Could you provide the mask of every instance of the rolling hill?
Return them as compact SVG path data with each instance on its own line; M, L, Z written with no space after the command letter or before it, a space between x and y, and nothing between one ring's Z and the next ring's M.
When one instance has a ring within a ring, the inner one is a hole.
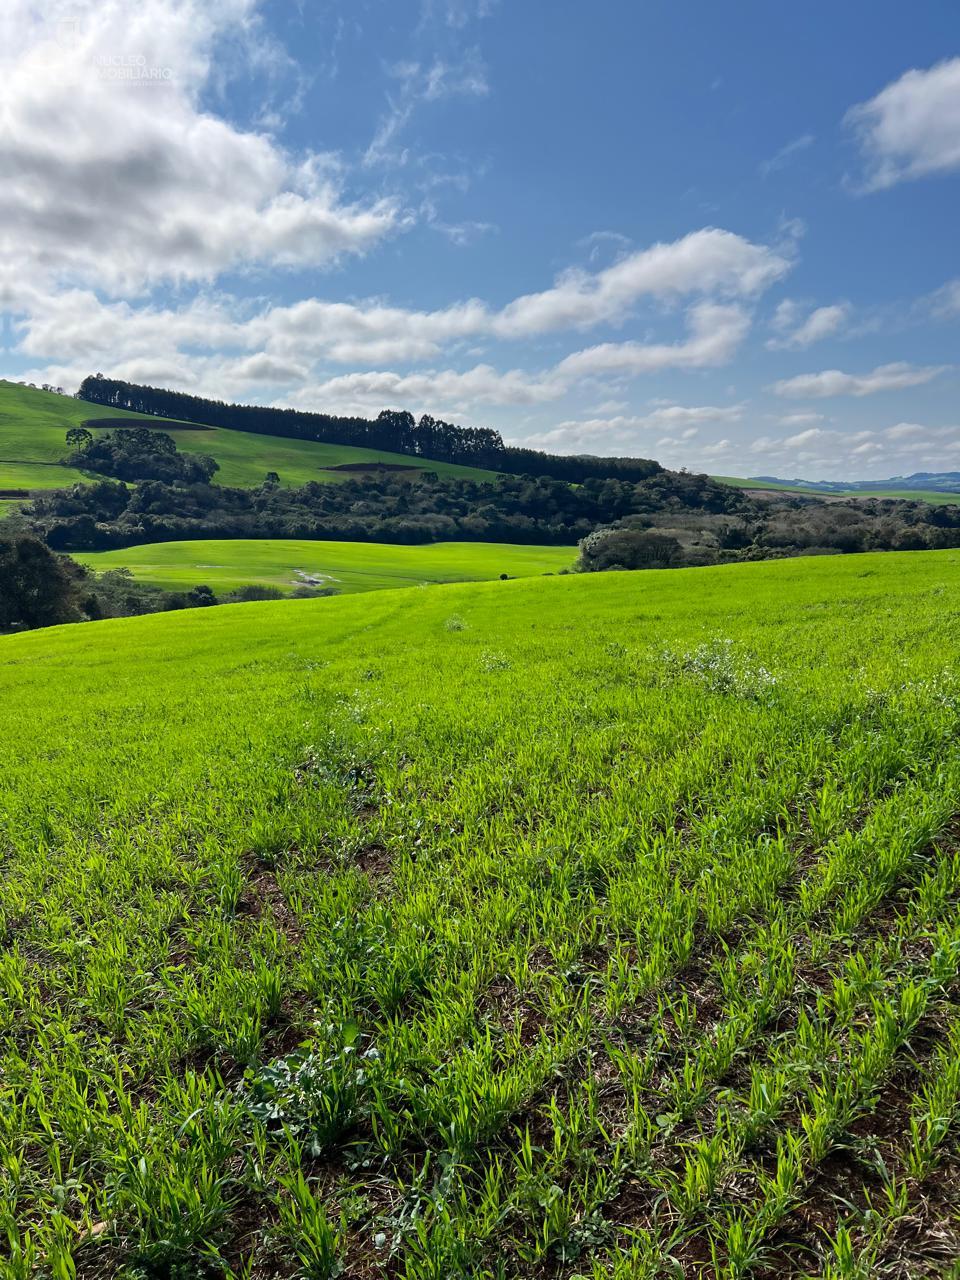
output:
M261 484L267 471L277 471L284 486L298 486L310 481L332 483L364 472L336 468L367 468L379 465L481 479L494 478L492 472L393 453L252 434L215 427L203 427L111 408L0 380L0 499L7 490L60 488L89 477L59 464L68 451L65 441L66 429L92 421L107 424L144 426L168 431L182 451L213 455L221 466L215 480L225 485L250 488ZM95 431L110 429L106 424Z
M412 546L370 543L265 539L261 540L234 539L146 544L115 551L74 554L73 558L98 572L120 568L129 569L136 578L164 588L178 590L206 584L217 593L250 584L275 587L288 592L299 586L328 586L345 593L433 583L490 580L504 575L523 577L569 569L576 558L576 548L509 544L450 542Z
M960 846L960 552L781 561L716 568L459 585L296 603L254 604L52 629L0 639L0 984L0 1228L6 1276L439 1277L828 1277L937 1274L960 1253Z

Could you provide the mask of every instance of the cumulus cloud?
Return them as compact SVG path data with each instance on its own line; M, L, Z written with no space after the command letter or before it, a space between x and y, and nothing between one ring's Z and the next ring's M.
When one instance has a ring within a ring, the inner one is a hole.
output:
M650 432L666 430L675 433L652 441L656 447L675 447L696 437L703 425L736 423L742 419L744 406L689 406L671 404L658 407L646 415L622 415L566 420L545 431L524 437L524 445L562 453L586 452L603 454L624 453L637 449L642 455L651 449Z
M722 365L731 359L743 341L750 326L750 313L742 307L705 302L693 305L688 312L689 335L686 340L671 344L642 343L633 341L601 344L569 355L558 364L558 372L569 379L590 375L636 375L668 368L690 368Z
M445 346L483 333L489 328L489 311L480 301L470 300L430 312L395 307L382 300L373 299L360 304L334 302L313 298L284 307L272 307L249 323L245 335L252 344L260 344L274 353L295 354L345 363L367 363L383 361L415 362L432 359Z
M955 171L960 167L960 57L954 57L925 70L912 69L887 86L872 99L851 108L845 122L854 130L860 145L865 165L864 187L871 191L890 187L902 181Z
M805 478L887 479L919 470L943 471L955 469L960 459L960 426L931 426L903 422L883 429L848 431L818 428L780 437L764 436L751 442L743 455L745 470L755 470L761 458L765 469L786 477L801 476Z
M2 86L3 129L0 133L0 257L27 278L92 284L101 290L134 292L162 281L209 281L230 268L326 266L344 255L363 253L405 224L398 204L384 197L364 202L345 199L335 158L320 153L290 154L265 133L241 129L203 109L200 97L214 72L214 48L223 37L259 39L254 0L77 0L66 26L27 0L8 0L3 27Z
M799 412L782 416L777 419L779 425L790 427L810 424L820 422L824 420L824 415L813 412Z
M369 413L388 405L412 406L417 414L424 411L461 414L476 406L503 405L537 405L562 396L568 387L550 371L537 375L518 369L502 372L484 363L465 371L447 369L410 372L378 371L349 373L309 384L287 397L287 403L296 407L314 408L321 406L331 411Z
M805 431L793 435L784 439L783 444L788 448L801 448L809 445L817 441L830 438L834 434L819 428L810 428Z
M467 370L439 369L409 372L381 370L345 374L310 383L295 392L290 403L331 406L342 412L366 412L387 404L404 403L435 411L464 413L476 406L493 405L534 406L561 398L587 376L612 371L622 374L642 373L677 363L676 350L690 344L659 348L633 344L617 344L614 353L606 352L600 364L593 357L600 347L573 355L538 373L519 369L501 371L488 364L479 364ZM578 431L677 427L705 421L737 421L742 411L740 405L724 409L708 406L689 408L665 405L642 417L598 420L593 426L577 424ZM689 354L679 364L691 362Z
M948 366L917 366L904 362L896 362L881 366L868 373L860 375L846 373L839 370L829 370L801 375L774 383L772 389L779 396L820 398L848 395L858 397L925 384L943 372Z
M466 405L472 390L476 403L528 403L551 399L585 378L627 378L667 369L719 367L734 356L750 328L752 295L786 268L786 258L727 232L708 231L637 253L614 268L563 279L554 288L518 299L498 310L475 298L430 311L399 307L380 297L347 302L313 297L284 306L245 302L230 295L204 290L179 307L108 300L88 288L52 288L25 279L7 284L4 306L13 315L18 353L57 361L35 376L71 387L94 367L136 380L145 370L193 369L189 382L219 395L250 394L250 382L283 389L307 386L369 405L375 389L421 389L427 384L411 382L401 366L429 364L434 371L443 352L469 349L477 340L532 337L555 328L585 329L609 320L645 294L670 301L684 294L695 296L685 312L687 334L673 342L607 342L579 349L542 373L496 372L487 364L476 377L452 370L429 373L446 404ZM372 374L352 383L329 377L329 365L366 366ZM721 301L700 296L706 288L742 299Z
M928 436L930 429L919 424L909 423L901 423L889 428L883 433L891 440L906 440L922 438Z
M705 227L671 242L627 251L602 269L566 271L543 289L498 306L470 297L430 311L378 298L309 297L279 306L219 289L227 274L320 268L366 252L410 225L413 215L385 196L357 197L341 160L331 153L287 151L262 125L244 128L209 109L228 74L226 56L288 65L259 23L256 0L75 0L65 27L29 0L9 0L0 17L0 91L5 124L0 135L0 306L9 318L13 353L34 363L26 376L73 387L91 371L241 399L285 400L320 408L378 409L385 403L409 402L434 411L465 412L475 405L544 405L588 380L717 366L731 359L749 331L755 299L792 268L793 247L758 244L725 229ZM415 108L487 92L486 73L478 51L457 49L393 67L393 95L372 148L386 152L397 147ZM671 313L666 340L571 342L543 368L529 369L517 354L496 364L477 345L625 324L641 302ZM492 229L474 220L446 224L425 206L416 215L459 244ZM672 412L658 429L690 429ZM479 18L484 0L471 0L464 10ZM602 388L597 400L622 390ZM687 328L674 336L679 315Z
M745 298L760 293L789 271L791 263L788 253L755 243L731 232L715 228L705 228L670 243L660 243L620 258L615 264L599 272L568 271L550 289L518 298L501 311L494 327L498 335L509 338L574 327L586 327L623 318L632 306L643 297L667 298L696 293Z
M575 352L545 370L533 373L518 368L502 372L485 363L466 371L446 369L405 373L379 370L340 375L314 383L297 392L296 403L304 403L313 395L315 404L333 404L342 411L365 411L377 404L407 402L462 412L475 405L531 405L558 399L583 380L603 375L635 376L668 368L689 368L720 364L731 357L749 327L749 315L739 307L703 303L694 305L688 314L690 337L676 344L646 344L634 342L605 344ZM664 407L659 425L676 421L676 413Z
M772 323L779 336L771 339L766 344L769 349L802 349L836 333L847 325L850 313L849 303L842 303L819 307L802 316L802 307L792 300L788 299L781 302L777 308Z
M733 443L728 439L722 439L712 444L701 447L699 452L702 457L713 460L721 456L729 454L733 449Z

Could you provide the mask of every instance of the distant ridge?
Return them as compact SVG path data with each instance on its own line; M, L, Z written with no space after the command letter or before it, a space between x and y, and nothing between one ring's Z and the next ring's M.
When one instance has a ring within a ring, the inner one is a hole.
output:
M788 479L766 475L748 477L751 482L806 489L816 492L847 492L851 490L870 491L894 489L901 490L911 489L952 493L960 493L960 472L917 472L907 476L898 476L883 480L857 481L813 481L802 479Z

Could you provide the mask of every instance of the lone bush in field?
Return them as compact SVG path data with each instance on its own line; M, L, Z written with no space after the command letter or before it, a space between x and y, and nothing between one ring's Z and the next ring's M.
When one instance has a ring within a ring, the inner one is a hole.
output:
M596 530L580 541L578 567L581 572L590 572L617 569L629 570L674 567L682 562L682 548L677 540L669 536L641 530L610 528Z
M223 603L238 603L284 599L284 593L279 588L269 585L250 584L236 588L222 598Z

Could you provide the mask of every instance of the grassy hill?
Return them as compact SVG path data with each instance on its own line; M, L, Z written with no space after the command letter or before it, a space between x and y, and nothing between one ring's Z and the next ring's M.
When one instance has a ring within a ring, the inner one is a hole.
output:
M215 609L56 629L0 639L0 982L0 1224L5 1276L343 1276L470 1277L836 1276L940 1273L957 1252L960 1085L960 552L781 561L717 569L564 577Z
M576 557L576 548L487 543L452 542L413 546L350 542L234 539L159 543L100 553L75 553L74 558L99 572L127 567L138 579L169 589L188 589L204 583L219 592L250 584L273 586L288 591L303 584L328 585L347 593L436 582L456 582L497 579L503 572L514 578L570 569Z
M168 430L183 451L210 454L221 464L215 480L224 485L249 488L260 484L268 471L277 471L284 485L293 486L311 482L336 482L354 473L330 469L336 467L381 464L475 478L492 478L495 473L391 453L203 427L117 410L0 380L0 490L60 488L85 478L81 473L58 465L68 451L65 441L66 430L92 419L130 425L137 424Z

